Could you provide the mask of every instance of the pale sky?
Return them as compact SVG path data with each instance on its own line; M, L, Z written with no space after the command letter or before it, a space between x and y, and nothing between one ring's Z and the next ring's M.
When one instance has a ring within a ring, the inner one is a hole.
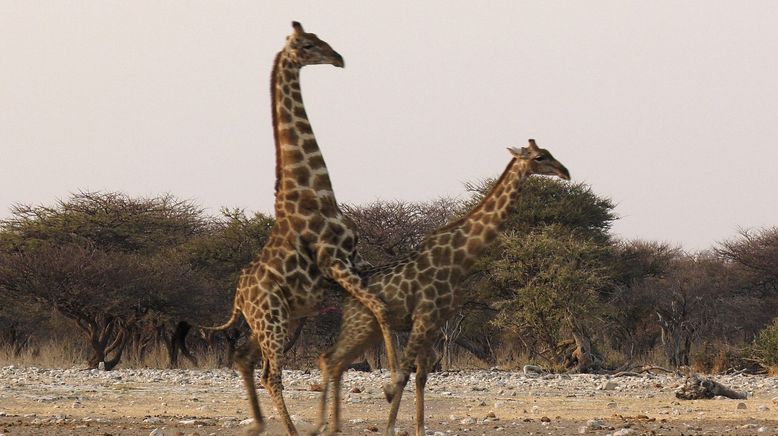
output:
M272 61L296 19L344 56L346 69L314 65L303 70L302 85L306 107L327 162L339 201L360 204L380 198L419 201L445 196L465 197L463 183L498 175L509 161L508 146L524 145L527 138L535 138L569 168L574 181L582 181L617 203L614 232L622 237L667 241L695 251L734 236L738 229L778 225L778 1L500 1L478 2L450 1L313 1L296 3L241 1L50 1L4 0L0 6L0 217L7 217L12 203L50 204L80 189L120 191L133 195L168 193L195 200L215 214L221 205L272 213L274 153L270 116L269 79Z

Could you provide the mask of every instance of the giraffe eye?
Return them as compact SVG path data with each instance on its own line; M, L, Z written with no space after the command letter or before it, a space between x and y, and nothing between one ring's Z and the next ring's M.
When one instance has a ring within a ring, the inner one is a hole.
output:
M546 158L546 157L542 155L535 157L535 161L541 162L547 159Z
M311 44L307 44L302 47L302 48L306 50L309 50L313 48L313 45Z

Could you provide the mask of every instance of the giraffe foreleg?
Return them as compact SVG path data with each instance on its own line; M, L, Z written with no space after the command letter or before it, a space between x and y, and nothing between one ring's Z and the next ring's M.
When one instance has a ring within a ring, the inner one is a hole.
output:
M417 363L415 383L416 405L416 436L425 436L424 411L424 392L429 373L435 360L435 352L429 348L421 351L417 359Z
M414 318L411 334L404 350L400 365L397 381L389 392L385 389L386 398L392 397L389 418L385 432L386 436L394 435L394 429L404 388L409 380L411 370L419 355L425 353L425 347L430 346L430 340L434 335L437 329L437 325L429 320L427 320L422 317ZM424 432L422 427L422 436ZM426 377L424 381L426 384Z

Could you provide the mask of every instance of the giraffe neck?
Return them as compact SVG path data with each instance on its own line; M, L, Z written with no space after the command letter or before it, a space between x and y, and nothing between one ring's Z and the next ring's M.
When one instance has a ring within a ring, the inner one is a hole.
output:
M300 85L300 67L288 59L285 52L281 50L276 57L271 78L272 112L273 127L276 150L276 200L275 204L276 214L284 213L283 203L292 191L312 189L320 196L334 195L327 169L304 107Z
M458 265L466 270L471 267L477 256L494 241L515 204L522 184L529 175L525 163L514 158L486 196L465 216L445 226L429 237L422 243L421 252L431 253L431 261L434 266L441 266Z

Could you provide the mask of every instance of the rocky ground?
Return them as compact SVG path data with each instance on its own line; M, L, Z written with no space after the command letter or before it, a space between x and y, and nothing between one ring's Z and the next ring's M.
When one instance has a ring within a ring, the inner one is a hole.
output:
M762 376L719 376L716 381L749 394L746 400L719 399L684 401L675 398L674 391L684 380L671 375L652 375L613 378L589 375L531 375L493 370L437 373L430 376L426 399L427 433L435 435L594 434L598 435L683 434L778 434L778 378ZM240 377L233 370L171 370L129 369L110 371L71 369L50 369L8 366L0 369L0 435L240 435L249 423L247 404ZM344 435L362 435L382 431L388 410L379 386L389 377L385 372L364 373L348 371L344 385ZM319 395L314 386L319 380L318 372L286 371L284 375L285 393L290 411L301 432L310 431L316 419ZM406 430L413 435L413 387L411 383L405 394L397 428L399 434ZM259 391L263 409L270 417L268 434L284 434L266 392Z

